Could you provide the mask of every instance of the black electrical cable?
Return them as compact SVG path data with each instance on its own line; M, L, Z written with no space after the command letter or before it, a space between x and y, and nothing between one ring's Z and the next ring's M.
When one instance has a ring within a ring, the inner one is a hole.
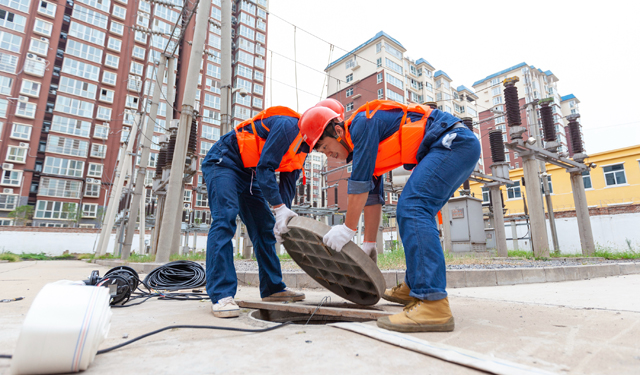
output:
M204 286L206 285L205 269L201 264L191 261L175 261L159 267L150 272L142 283L149 288L159 289L173 291L185 289L192 289Z
M120 348L133 343L142 339L167 330L184 328L195 329L204 329L219 330L240 332L253 333L261 333L271 331L293 323L289 322L286 322L272 327L260 329L248 329L228 327L195 325L176 325L164 327L160 329L146 333L142 335L117 345L97 351L97 354L103 354ZM12 355L0 354L0 358L12 359Z

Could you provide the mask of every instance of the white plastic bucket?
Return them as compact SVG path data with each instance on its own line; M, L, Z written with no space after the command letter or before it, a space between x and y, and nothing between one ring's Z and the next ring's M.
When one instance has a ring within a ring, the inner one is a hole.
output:
M35 298L26 316L11 363L12 374L47 374L76 372L86 370L95 357L98 347L106 337L109 329L112 314L109 304L110 296L107 288L81 285L68 281L61 281L45 285Z

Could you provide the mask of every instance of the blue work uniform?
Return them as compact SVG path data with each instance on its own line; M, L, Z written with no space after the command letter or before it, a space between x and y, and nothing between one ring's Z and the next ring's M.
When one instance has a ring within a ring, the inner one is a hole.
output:
M234 130L226 134L209 150L202 164L202 169L207 189L212 221L208 236L206 266L207 292L213 303L223 298L236 295L237 287L237 278L234 265L232 240L236 230L236 219L238 215L245 224L254 249L254 253L259 266L259 283L261 297L265 297L283 290L287 286L283 283L279 259L275 249L276 240L273 231L275 220L268 204L275 206L283 203L290 209L294 197L296 184L301 171L281 172L279 185L276 179L275 172L299 132L298 118L286 116L273 116L254 122L258 135L266 140L256 168L244 168ZM303 142L298 152L309 153L309 147ZM253 132L249 124L245 130Z
M425 135L416 155L417 165L405 165L412 173L401 194L397 206L397 218L400 234L404 245L407 267L405 281L411 290L411 296L423 300L439 300L446 297L446 267L435 216L456 190L472 173L480 157L480 144L474 133L464 126L460 126L460 119L448 113L434 109L427 120ZM379 143L398 131L403 112L399 109L376 111L369 120L363 111L355 116L348 128L353 145L353 150L348 159L353 163L351 176L348 181L348 194L354 194L369 192L368 205L383 203L383 185L373 175L377 156ZM410 112L406 115L414 122L422 118L423 114Z

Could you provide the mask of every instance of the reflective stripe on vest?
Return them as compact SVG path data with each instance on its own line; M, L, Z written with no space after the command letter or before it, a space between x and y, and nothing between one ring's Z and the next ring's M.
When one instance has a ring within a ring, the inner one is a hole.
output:
M404 113L397 131L387 138L379 143L374 172L374 176L379 176L405 164L417 164L416 154L424 137L427 120L430 115L432 110L430 107L412 103L413 104L405 105L394 101L382 100L375 100L377 101L368 102L357 110L345 123L345 141L353 150L353 143L350 136L349 127L358 112L365 112L367 119L371 119L378 110L385 110L402 109ZM412 122L407 116L407 112L415 112L423 115L422 119L416 122Z
M272 116L287 116L299 119L300 115L296 112L286 107L280 106L275 106L262 111L254 117L239 124L235 127L235 131L238 143L240 154L245 168L249 168L256 167L259 161L262 150L266 141L258 136L255 124L256 121L260 120L264 129L271 131L264 124L263 120ZM275 171L282 172L289 172L303 168L303 164L307 154L297 152L302 142L302 135L299 133L292 143L283 157L278 169ZM251 125L252 133L244 130L246 125Z

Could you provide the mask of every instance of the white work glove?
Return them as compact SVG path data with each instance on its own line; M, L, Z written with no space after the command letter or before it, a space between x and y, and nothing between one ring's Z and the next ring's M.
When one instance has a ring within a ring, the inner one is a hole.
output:
M356 232L356 231L350 229L346 225L342 224L343 225L337 225L332 227L330 231L323 237L324 244L330 247L335 251L340 252L345 245L352 239Z
M277 244L281 245L283 242L283 240L279 232L274 228L274 233L277 243Z
M274 208L276 221L274 228L274 233L278 236L289 231L289 229L287 226L288 221L290 218L298 216L297 214L289 209L283 204L281 207Z
M369 256L376 264L377 262L377 249L376 242L366 242L366 240L363 244L362 249L368 257Z

